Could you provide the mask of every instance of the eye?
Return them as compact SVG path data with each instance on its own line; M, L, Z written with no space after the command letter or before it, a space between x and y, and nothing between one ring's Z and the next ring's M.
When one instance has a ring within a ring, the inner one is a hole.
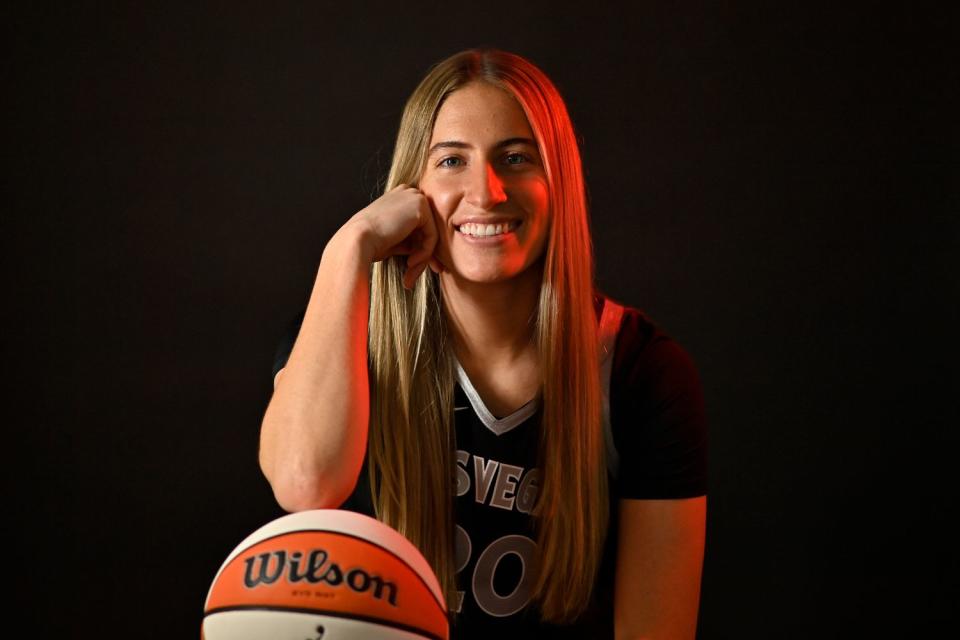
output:
M529 158L525 155L521 153L517 152L512 152L505 157L507 164L515 165L520 164L524 162L528 162Z
M437 165L439 167L450 167L450 168L458 166L461 161L459 157L454 156L450 156L440 160ZM451 160L454 163L450 163Z

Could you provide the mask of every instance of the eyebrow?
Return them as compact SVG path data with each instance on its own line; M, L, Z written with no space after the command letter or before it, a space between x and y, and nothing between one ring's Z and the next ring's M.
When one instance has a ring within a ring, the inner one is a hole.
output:
M454 141L445 141L436 143L430 149L428 155L432 155L437 151L441 149L451 148L462 149L471 149L473 146L465 142L453 140ZM525 144L536 148L537 146L534 140L523 137L513 137L500 141L494 145L494 149L498 149L517 144Z

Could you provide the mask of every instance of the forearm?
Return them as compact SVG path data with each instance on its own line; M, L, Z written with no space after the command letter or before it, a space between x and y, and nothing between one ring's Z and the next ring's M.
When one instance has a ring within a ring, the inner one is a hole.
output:
M370 263L361 246L362 234L357 225L347 223L330 241L325 248L314 286L298 336L263 417L260 444L260 464L281 506L290 512L310 508L336 508L346 499L356 483L366 447L369 412L369 393L367 373L367 346L370 287L369 281Z
M619 639L691 639L695 637L705 542L706 497L666 500L620 500L620 522L614 604L615 637Z

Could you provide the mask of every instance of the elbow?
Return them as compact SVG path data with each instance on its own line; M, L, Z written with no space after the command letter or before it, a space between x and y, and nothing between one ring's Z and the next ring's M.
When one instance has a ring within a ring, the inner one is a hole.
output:
M280 490L274 486L274 496L278 504L284 511L291 513L319 509L338 509L345 501L328 492L318 491L311 492Z
M356 479L351 483L331 481L330 477L314 474L292 473L273 478L268 478L275 498L280 507L289 513L317 509L338 509L349 497L356 486Z
M272 490L275 499L281 508L290 513L318 509L336 509L346 502L355 489L362 466L364 452L361 448L358 454L344 448L353 444L349 439L346 445L336 440L329 444L322 434L309 441L302 435L278 440L277 434L286 431L297 433L316 433L323 430L301 428L288 422L268 423L266 417L261 432L261 440L258 456L259 465Z

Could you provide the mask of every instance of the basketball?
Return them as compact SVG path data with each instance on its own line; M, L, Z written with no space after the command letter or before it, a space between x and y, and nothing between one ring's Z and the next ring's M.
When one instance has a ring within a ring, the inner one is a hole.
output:
M252 533L229 554L212 583L205 603L201 637L205 640L351 640L372 638L416 640L424 639L447 640L449 633L446 604L438 580L417 548L395 530L373 518L344 510L314 510L290 514L272 521Z

